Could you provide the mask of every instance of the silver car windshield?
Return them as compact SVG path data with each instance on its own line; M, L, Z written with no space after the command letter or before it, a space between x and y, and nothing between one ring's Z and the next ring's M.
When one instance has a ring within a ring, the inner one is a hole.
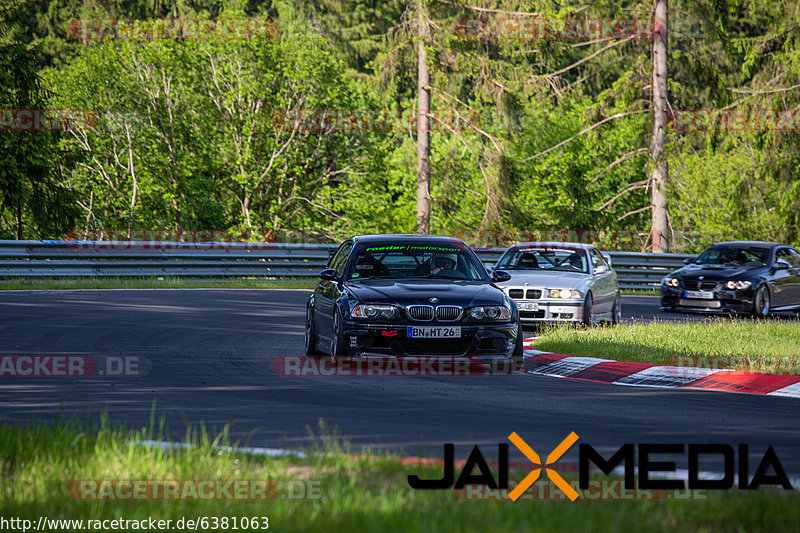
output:
M583 250L577 250L546 248L527 248L508 252L501 258L496 267L499 270L552 270L557 271L589 273L587 256Z

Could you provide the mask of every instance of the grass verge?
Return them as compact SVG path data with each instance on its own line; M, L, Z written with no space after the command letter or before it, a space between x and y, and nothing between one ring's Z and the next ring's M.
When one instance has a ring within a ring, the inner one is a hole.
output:
M677 323L660 321L587 329L565 326L544 327L540 332L541 337L535 342L534 349L574 356L584 356L676 366L690 366L800 375L800 320L754 320L747 318L715 318L702 321Z
M346 531L406 532L411 531L648 531L778 531L800 520L800 500L795 492L763 488L752 491L705 491L704 498L685 501L673 499L637 501L505 501L470 501L459 497L451 490L413 490L407 483L408 473L431 479L441 477L441 467L407 466L398 455L353 455L335 439L323 439L317 454L272 458L222 450L216 445L228 444L225 433L213 439L202 430L189 432L185 441L192 446L175 450L142 446L142 439L158 439L163 431L151 427L135 431L72 420L52 425L0 425L0 517L27 519L36 524L40 516L85 521L114 519L137 520L170 520L208 518L208 527L197 530L225 530L222 526L211 527L213 519L268 517L270 530L315 532ZM274 480L281 488L281 494L271 501L190 501L183 499L144 501L87 501L69 494L70 482L84 480L221 480ZM510 476L512 486L528 472L515 470Z
M54 290L77 289L137 289L144 288L148 289L157 288L219 288L280 289L292 288L297 289L313 289L317 284L317 279L301 280L216 279L190 279L166 277L153 277L151 278L113 278L91 279L28 279L0 280L0 290Z

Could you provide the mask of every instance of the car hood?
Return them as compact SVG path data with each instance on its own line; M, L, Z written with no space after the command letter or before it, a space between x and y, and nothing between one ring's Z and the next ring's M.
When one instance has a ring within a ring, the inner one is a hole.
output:
M480 305L502 305L505 301L505 296L501 290L487 282L469 281L456 282L451 280L421 279L404 280L377 279L345 283L345 288L360 301L366 303L376 303L393 304L403 306L415 304L431 304L429 298L439 298L435 305L458 305L464 307L468 307Z
M532 287L557 288L571 289L576 287L587 280L590 276L589 274L573 272L534 270L524 271L508 270L507 272L513 277L510 281L497 284L506 287L515 287L520 286L526 283Z
M706 280L715 281L726 280L734 278L747 279L759 276L766 268L762 266L753 267L749 267L738 265L704 265L690 264L673 273L676 276L685 279L695 280L702 276Z

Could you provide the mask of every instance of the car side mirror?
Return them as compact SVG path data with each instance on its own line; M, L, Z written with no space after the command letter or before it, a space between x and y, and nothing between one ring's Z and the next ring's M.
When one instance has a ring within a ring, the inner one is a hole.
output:
M512 276L507 272L500 270L496 270L492 273L491 278L493 282L505 282L511 280Z
M777 260L775 263L774 267L773 267L775 271L789 269L790 265L786 262L782 260Z
M607 266L603 265L599 265L595 270L595 274L602 274L606 273L610 270Z
M685 258L683 261L683 263L687 265L694 261L694 258Z
M324 269L319 273L319 277L323 280L330 281L337 281L338 279L337 271L334 269Z

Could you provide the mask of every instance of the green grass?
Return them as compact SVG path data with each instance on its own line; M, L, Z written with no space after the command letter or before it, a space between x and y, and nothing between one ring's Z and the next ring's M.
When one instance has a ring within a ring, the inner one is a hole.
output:
M541 331L541 338L534 343L534 349L575 356L585 356L679 366L696 366L788 374L800 374L800 320L755 320L747 318L717 318L702 321L673 323L661 321L588 329L565 326L544 327Z
M645 531L781 531L800 520L800 500L795 493L762 488L754 491L707 491L706 499L688 501L668 500L646 501L504 501L463 501L451 490L413 490L407 484L407 475L413 473L429 479L441 476L441 468L404 465L397 455L352 455L346 442L323 434L318 450L324 454L299 457L269 458L219 450L215 444L226 444L225 434L213 439L201 430L190 432L186 440L193 447L177 450L154 449L140 445L141 439L160 439L160 429L144 428L137 431L70 420L54 426L0 424L0 516L37 520L39 516L70 519L155 519L176 521L180 518L268 516L270 530L291 531L461 532L466 531ZM318 499L279 499L258 502L126 501L87 501L71 498L66 489L70 481L85 479L272 479L282 486L316 483ZM526 474L525 470L510 473L512 486Z
M151 278L112 278L90 279L27 279L5 280L0 281L0 290L49 290L80 289L118 289L159 288L236 288L265 289L288 288L313 289L317 284L317 279L279 280L234 279L228 280L162 277Z

